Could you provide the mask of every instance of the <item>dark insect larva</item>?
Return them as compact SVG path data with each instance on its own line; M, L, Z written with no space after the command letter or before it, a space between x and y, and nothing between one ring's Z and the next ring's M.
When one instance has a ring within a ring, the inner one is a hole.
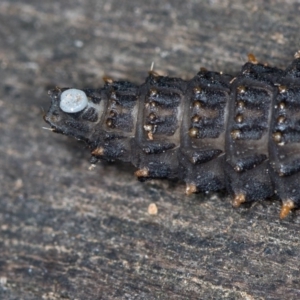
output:
M293 62L285 71L258 63L253 55L249 54L249 60L236 77L203 69L192 79L187 81L178 78L162 77L151 71L144 84L138 86L126 81L116 81L106 78L104 87L97 89L83 89L57 88L49 92L52 102L50 109L44 118L50 125L52 131L75 137L86 142L92 153L91 163L95 164L100 158L109 161L119 160L132 163L138 169L134 174L141 180L153 178L178 178L186 182L186 194L204 191L215 191L225 189L233 196L233 204L236 208L242 203L266 199L277 193L283 203L280 215L284 219L293 208L300 208L300 51L298 51Z

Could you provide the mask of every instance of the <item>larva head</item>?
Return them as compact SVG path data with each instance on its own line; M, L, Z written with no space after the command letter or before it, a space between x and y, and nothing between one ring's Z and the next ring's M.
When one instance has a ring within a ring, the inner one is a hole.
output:
M89 90L67 89L69 88L59 89L57 88L49 91L49 94L51 98L51 105L47 113L44 117L44 119L51 127L54 132L60 133L71 136L81 140L88 141L90 136L99 120L103 111L103 105L101 101L101 90Z

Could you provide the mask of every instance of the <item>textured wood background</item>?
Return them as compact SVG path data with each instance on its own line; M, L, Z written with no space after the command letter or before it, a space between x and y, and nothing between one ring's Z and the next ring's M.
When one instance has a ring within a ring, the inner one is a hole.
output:
M0 299L296 299L300 299L300 211L295 212L281 222L278 218L280 207L279 201L266 201L233 210L226 194L184 196L184 185L166 182L138 183L134 177L132 168L122 164L100 164L94 171L88 171L88 151L83 144L43 129L42 111L50 106L46 91L54 86L95 87L101 86L103 74L142 83L153 61L158 73L186 78L191 78L201 66L213 70L237 73L249 52L255 53L259 60L285 68L300 47L300 1L205 1L111 0L42 1L36 0L21 1L1 0L0 5L0 286ZM156 202L158 215L148 215L147 207Z

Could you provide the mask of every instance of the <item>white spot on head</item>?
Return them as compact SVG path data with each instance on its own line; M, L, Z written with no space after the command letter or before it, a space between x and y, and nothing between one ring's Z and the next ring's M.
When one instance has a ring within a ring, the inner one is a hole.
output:
M74 89L68 89L61 94L60 101L60 107L64 112L69 113L76 113L82 111L88 104L88 99L86 95L82 90Z
M75 40L74 43L74 45L78 48L84 47L82 46L84 45L83 41L79 40Z

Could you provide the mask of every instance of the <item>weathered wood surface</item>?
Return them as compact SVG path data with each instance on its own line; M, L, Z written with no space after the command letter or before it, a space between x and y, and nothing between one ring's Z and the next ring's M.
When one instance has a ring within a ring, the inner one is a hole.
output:
M20 1L2 0L0 4L0 196L0 299L300 299L300 210L281 221L277 218L281 203L274 201L259 202L251 206L233 209L228 198L223 194L185 197L183 185L165 182L138 183L132 174L132 169L126 165L99 165L94 171L88 171L88 153L83 144L43 129L42 110L48 107L47 89L54 86L97 87L102 84L101 77L107 75L142 83L152 62L159 73L191 78L201 66L214 70L237 73L249 52L255 53L259 60L284 68L292 59L294 52L300 48L300 34L299 1L138 1L105 0L63 1ZM148 215L147 208L150 203L157 203L158 215Z

